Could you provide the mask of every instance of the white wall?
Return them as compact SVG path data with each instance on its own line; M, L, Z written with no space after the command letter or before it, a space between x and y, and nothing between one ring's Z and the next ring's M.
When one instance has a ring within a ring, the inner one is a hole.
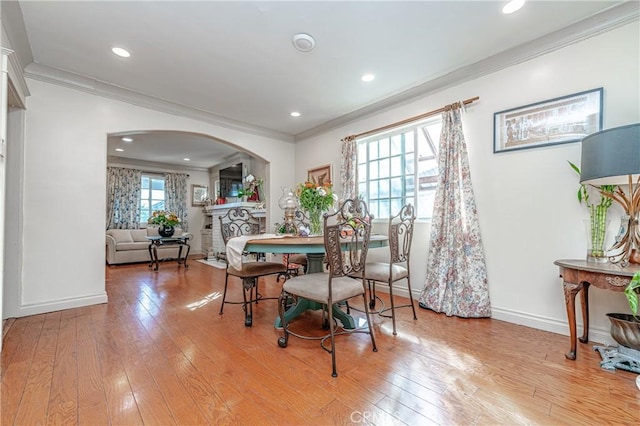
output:
M637 22L526 62L425 97L298 143L296 153L296 179L303 180L307 169L325 163L333 163L335 180L339 192L340 139L431 110L456 101L478 96L480 100L470 106L463 120L487 264L493 317L565 334L568 330L561 280L552 261L562 258L584 258L586 249L586 239L582 221L587 215L586 208L578 204L576 196L579 181L565 161L580 163L580 142L497 154L493 153L493 114L499 111L599 87L604 87L604 129L640 121L640 30ZM609 342L607 312L628 312L623 294L594 289L590 293L591 305L591 338ZM413 287L419 292L424 287L429 230L429 223L419 223L416 228L412 258ZM611 211L612 226L618 225L620 211L617 207ZM326 149L332 143L337 149Z
M273 163L273 167L268 167L267 188L278 188L292 181L294 151L289 143L151 110L34 80L27 80L31 94L27 105L24 171L24 198L22 207L24 226L22 253L22 282L5 284L19 287L20 291L9 289L4 293L18 293L17 300L6 301L4 317L21 316L102 302L106 302L104 262L105 245L104 237L106 175L105 171L107 162L106 141L107 134L137 129L172 130L194 132L210 135L233 144ZM277 198L269 197L269 208L279 216Z

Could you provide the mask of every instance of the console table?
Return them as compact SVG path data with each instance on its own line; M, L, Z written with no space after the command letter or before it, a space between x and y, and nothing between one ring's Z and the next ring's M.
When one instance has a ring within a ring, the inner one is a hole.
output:
M159 267L159 262L157 250L157 246L170 245L179 245L179 248L177 260L178 265L183 264L185 268L188 268L187 259L190 249L188 242L189 237L185 235L180 236L167 237L157 236L150 236L146 237L150 242L148 249L149 251L151 261L150 262L149 267L155 266L153 271L157 271ZM182 256L183 246L186 246L186 252L184 258Z
M575 310L575 296L580 293L583 324L583 335L578 339L583 343L588 343L589 321L588 290L590 285L603 289L619 292L623 292L635 273L640 271L640 264L631 264L623 268L617 264L588 262L584 260L557 260L553 263L560 268L560 276L563 280L563 287L570 333L570 351L565 354L566 359L576 360L577 341Z

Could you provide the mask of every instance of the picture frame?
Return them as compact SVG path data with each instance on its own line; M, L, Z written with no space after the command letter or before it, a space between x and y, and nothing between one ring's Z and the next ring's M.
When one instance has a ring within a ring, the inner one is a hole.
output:
M192 206L203 206L207 204L208 192L208 188L206 185L202 185L192 184L191 187L192 200L191 201Z
M321 185L327 181L332 182L331 164L321 166L308 170L308 174L307 181L316 183Z
M494 141L493 152L498 153L581 141L586 136L601 130L603 126L603 87L594 89L526 105L494 113Z

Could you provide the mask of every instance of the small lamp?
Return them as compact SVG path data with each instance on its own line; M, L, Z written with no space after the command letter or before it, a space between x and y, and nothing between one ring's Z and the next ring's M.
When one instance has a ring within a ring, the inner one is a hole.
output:
M600 192L604 196L608 196L620 204L629 218L629 223L624 234L609 251L613 252L608 259L613 263L620 262L623 267L630 262L640 264L640 228L638 224L638 218L640 211L640 123L603 130L585 137L582 141L582 152L580 182L584 184L595 185L618 185L616 192L609 194ZM620 185L629 185L627 193Z
M283 194L278 203L280 208L284 211L285 229L286 233L292 233L297 234L296 226L294 221L296 209L298 208L298 200L291 188L282 187Z

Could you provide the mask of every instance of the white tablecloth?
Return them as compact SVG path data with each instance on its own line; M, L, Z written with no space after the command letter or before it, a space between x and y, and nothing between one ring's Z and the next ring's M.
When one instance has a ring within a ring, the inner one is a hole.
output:
M242 255L247 241L251 240L281 238L281 236L274 234L261 234L257 235L250 235L234 237L228 240L226 247L226 253L227 261L230 266L238 270L242 270Z

